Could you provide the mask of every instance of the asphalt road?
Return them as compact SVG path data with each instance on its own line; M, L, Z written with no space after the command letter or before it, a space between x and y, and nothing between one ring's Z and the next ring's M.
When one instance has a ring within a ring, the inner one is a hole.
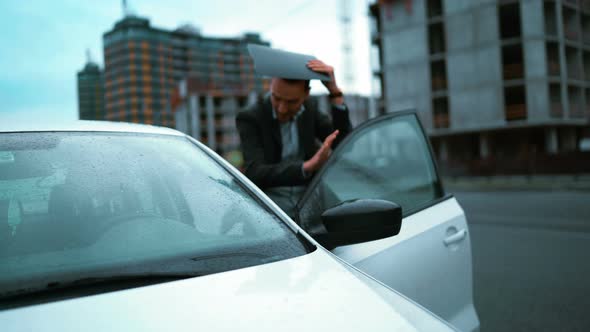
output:
M508 192L455 192L456 196L466 212L472 238L475 304L479 314L482 331L590 331L590 192Z

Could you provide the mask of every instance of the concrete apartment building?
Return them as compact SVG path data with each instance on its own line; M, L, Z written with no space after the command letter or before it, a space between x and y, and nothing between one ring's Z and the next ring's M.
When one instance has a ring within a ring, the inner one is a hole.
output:
M85 120L101 120L104 116L104 80L103 73L97 64L95 63L88 57L87 63L83 69L77 73L77 87L79 111L79 118Z
M189 78L198 83L200 89L213 96L241 95L248 91L265 89L264 81L254 76L253 64L248 55L246 45L250 43L269 45L256 34L248 33L236 38L220 38L203 36L195 27L185 26L172 31L151 27L149 19L126 13L123 19L115 23L114 27L103 35L104 59L105 120L143 123L175 127L172 109L172 92L180 80Z
M380 79L382 92L381 109L388 112L406 109L416 109L431 139L440 164L451 169L483 169L492 167L516 172L542 168L542 160L577 152L583 138L590 136L590 1L566 0L381 0L370 6L372 17L372 40L377 50L380 66L375 71L376 78Z
M200 89L198 82L192 79L185 79L180 82L174 92L173 110L175 118L175 128L197 139L214 150L237 167L241 166L242 160L240 149L240 141L236 126L235 119L238 112L265 95L266 91L262 93L255 91L245 94L214 95ZM345 101L350 110L351 123L355 127L368 119L369 115L369 98L358 95L345 95ZM319 110L329 114L330 110L328 95L310 96L318 103Z
M354 128L361 124L369 119L370 107L370 101L368 97L360 95L346 93L344 97L345 102L349 110L349 116L351 123ZM331 111L331 107L328 95L315 95L310 97L317 100L319 110L329 115Z
M237 166L241 165L241 160L236 160L235 154L239 151L239 137L235 123L236 116L240 109L255 101L260 92L253 91L241 93L215 94L202 89L198 80L189 78L179 82L173 94L173 109L176 129L189 135L200 141ZM269 84L265 80L265 85Z

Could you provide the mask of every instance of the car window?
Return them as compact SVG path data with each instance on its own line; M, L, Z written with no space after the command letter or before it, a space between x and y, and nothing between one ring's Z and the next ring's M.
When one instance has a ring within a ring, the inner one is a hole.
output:
M205 274L229 270L294 257L305 253L305 249L291 230L240 185L234 177L186 138L173 136L106 133L13 133L0 136L0 296L74 278L104 276L124 269L128 273L158 273L180 271ZM174 262L172 269L166 262Z
M394 116L389 116L368 126L359 128L331 158L330 164L300 204L300 220L304 226L317 225L321 214L325 210L347 200L369 198L387 200L399 204L406 214L440 197L438 179L430 153L430 149L414 114Z

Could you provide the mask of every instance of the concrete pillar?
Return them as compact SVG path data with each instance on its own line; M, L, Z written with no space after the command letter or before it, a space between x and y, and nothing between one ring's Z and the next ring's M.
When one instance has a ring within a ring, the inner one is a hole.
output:
M230 103L229 101L229 106L233 113L229 120L228 125L232 124L232 129L233 129L230 133L230 139L231 137L230 143L235 146L239 146L240 142L239 135L237 131L237 127L235 127L236 119L237 114L239 110L239 107L238 102L236 98L231 98Z
M561 90L561 97L563 108L564 118L568 118L570 113L569 108L569 102L567 86L566 81L567 83L567 67L565 49L565 36L563 24L563 16L562 5L560 1L556 1L553 3L556 7L557 25L557 30L559 42L559 46L560 80L563 84L560 84Z
M247 105L252 105L256 103L258 98L258 93L254 91L251 91L248 96Z
M487 134L481 133L479 139L479 145L480 159L485 159L489 157L490 153L489 142L489 138Z
M377 112L377 104L376 97L372 95L368 97L368 119L371 119L377 117L378 113Z
M318 110L324 113L329 114L331 113L329 111L330 109L328 98L327 96L321 95L323 96L318 96Z
M558 140L557 129L555 128L547 128L545 132L545 137L546 153L551 154L556 154L558 151Z
M207 128L207 144L212 150L216 150L217 147L215 133L215 128L214 105L213 96L209 95L206 98L206 118L207 124L206 122Z
M187 117L187 110L185 105L178 106L174 113L175 123L175 129L188 134Z
M234 124L232 127L235 129L235 121L236 115L238 111L238 104L236 98L231 97L227 97L222 100L221 105L222 118L221 125L223 128L222 140L221 145L224 153L229 145L235 145L239 143L237 133L237 129L230 131L227 127L231 124Z
M200 112L199 95L191 95L189 99L189 108L190 130L189 135L193 137L198 140L202 139L201 138L200 117Z

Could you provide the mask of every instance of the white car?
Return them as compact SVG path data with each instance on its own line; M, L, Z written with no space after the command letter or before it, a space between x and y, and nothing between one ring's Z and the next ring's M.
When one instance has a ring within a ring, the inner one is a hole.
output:
M357 129L339 146L330 162L314 180L300 204L296 224L243 175L202 144L178 131L150 126L82 121L70 125L20 126L13 125L0 128L0 324L2 331L197 330L307 330L428 331L477 330L479 325L473 304L470 245L464 214L453 197L444 196L428 146L415 115L403 113L381 117ZM372 277L347 264L319 245L314 238L330 248L332 252Z

